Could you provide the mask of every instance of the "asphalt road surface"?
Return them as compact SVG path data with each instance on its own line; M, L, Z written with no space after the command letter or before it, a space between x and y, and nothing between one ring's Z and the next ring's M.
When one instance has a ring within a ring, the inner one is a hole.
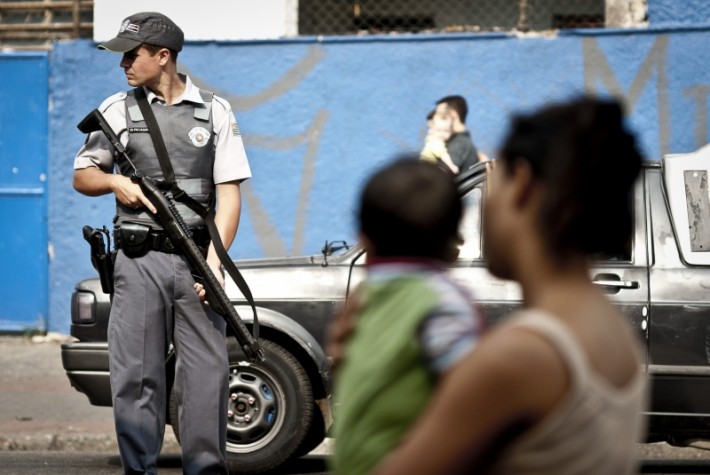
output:
M119 475L123 473L118 455L110 454L83 452L60 452L52 451L38 452L16 451L0 452L0 474L15 475L54 475L58 474L87 475ZM308 456L294 461L276 470L265 475L327 475L326 461L324 456ZM159 459L158 468L160 475L175 475L182 474L182 467L179 454L173 455L162 455Z

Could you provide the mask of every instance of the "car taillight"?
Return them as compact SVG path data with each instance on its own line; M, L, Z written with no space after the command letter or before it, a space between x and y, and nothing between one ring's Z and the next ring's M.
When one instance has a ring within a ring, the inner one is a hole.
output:
M71 314L72 322L76 324L87 324L94 323L96 320L95 312L96 304L96 300L94 294L90 292L86 292L76 291L72 296L72 305Z

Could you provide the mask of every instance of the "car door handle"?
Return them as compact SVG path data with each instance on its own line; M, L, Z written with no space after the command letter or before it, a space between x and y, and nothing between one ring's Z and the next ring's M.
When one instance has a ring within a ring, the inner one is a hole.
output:
M639 282L635 281L606 280L592 280L594 284L606 287L612 287L622 289L637 289L640 287Z

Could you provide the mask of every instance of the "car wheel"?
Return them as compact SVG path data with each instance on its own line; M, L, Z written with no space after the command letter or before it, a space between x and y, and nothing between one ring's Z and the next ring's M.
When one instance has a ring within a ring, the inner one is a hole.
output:
M261 338L260 342L265 354L265 361L256 363L248 362L234 338L229 338L227 346L230 366L229 381L227 433L227 462L230 473L256 473L274 469L292 457L310 432L314 417L314 403L310 382L304 369L295 357L277 343ZM170 400L170 418L175 435L179 442L179 423L177 415L177 399L173 391Z
M325 425L321 411L315 403L313 409L314 418L310 429L299 446L294 453L294 457L300 457L307 454L320 445L324 441L326 433L325 429Z

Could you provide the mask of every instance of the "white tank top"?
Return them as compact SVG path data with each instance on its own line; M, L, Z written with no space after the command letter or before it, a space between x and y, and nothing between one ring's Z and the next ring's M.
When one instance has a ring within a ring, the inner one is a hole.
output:
M542 335L555 347L568 369L571 378L569 392L554 410L529 431L513 441L503 452L491 471L498 475L553 475L557 474L572 475L612 474L619 475L638 473L637 460L637 443L642 441L645 425L644 413L648 400L646 378L641 369L636 377L622 388L615 387L602 377L589 365L586 355L569 329L560 321L539 310L528 310L517 313L508 323L514 327L523 327Z

